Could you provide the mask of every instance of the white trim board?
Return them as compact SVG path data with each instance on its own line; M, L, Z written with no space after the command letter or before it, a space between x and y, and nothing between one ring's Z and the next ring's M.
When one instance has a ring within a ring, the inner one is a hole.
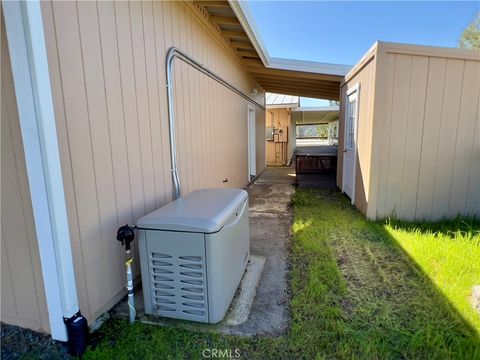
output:
M39 1L7 1L2 2L16 96L34 219L44 283L52 339L64 341L68 340L63 317L69 318L79 311L68 223L55 120L42 16Z
M248 171L248 180L251 181L251 176L257 176L256 159L256 113L255 108L251 105L247 103L247 143L248 149L247 153L248 159L247 163ZM253 113L253 119L251 116Z

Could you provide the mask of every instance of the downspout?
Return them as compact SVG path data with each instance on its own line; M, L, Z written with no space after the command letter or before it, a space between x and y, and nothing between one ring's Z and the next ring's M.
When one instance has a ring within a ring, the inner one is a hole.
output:
M41 264L52 337L57 340L68 341L72 355L81 355L85 349L88 332L87 322L80 312L77 295L69 230L55 120L42 15L39 1L2 1L16 97L32 206Z
M170 151L171 171L174 188L173 199L178 199L181 195L180 182L178 174L176 154L176 131L174 106L173 83L173 59L178 58L199 71L208 76L251 103L265 111L265 107L261 104L257 102L233 85L220 76L215 73L186 53L176 47L171 47L167 53L166 58L166 75L167 97L168 111L169 131Z

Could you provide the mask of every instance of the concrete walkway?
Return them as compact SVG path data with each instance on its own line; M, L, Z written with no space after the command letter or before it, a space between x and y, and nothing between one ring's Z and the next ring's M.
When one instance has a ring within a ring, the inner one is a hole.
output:
M143 302L141 289L136 289L135 297L136 301L137 317L142 322L159 325L186 328L198 331L214 331L222 333L247 336L264 335L280 335L287 329L289 320L289 293L287 283L288 252L290 237L291 218L290 199L294 191L294 172L291 168L283 167L268 167L249 189L250 229L250 236L251 254L256 258L265 258L265 264L261 275L256 294L247 320L239 325L232 325L231 314L235 309L230 310L225 320L215 325L197 323L159 317L145 316L143 312ZM115 317L128 318L128 307L124 299L110 313Z
M286 167L268 167L249 190L250 200L250 219L251 253L264 256L266 260L265 268L257 291L257 295L252 308L249 320L240 327L245 333L278 335L284 332L288 327L289 317L288 305L290 296L287 284L288 262L288 256L290 241L290 230L292 218L290 203L291 196L294 192L294 169Z

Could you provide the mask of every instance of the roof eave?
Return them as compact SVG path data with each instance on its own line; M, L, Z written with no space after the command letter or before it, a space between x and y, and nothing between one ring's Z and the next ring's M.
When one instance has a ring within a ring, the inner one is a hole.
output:
M263 64L267 67L270 62L270 58L267 51L265 46L260 38L255 34L259 33L255 26L255 22L251 21L252 15L247 7L240 1L228 0L228 4L229 3L234 13L251 42L258 54Z
M229 3L237 18L251 42L265 67L280 70L286 70L306 72L341 76L343 77L351 70L352 66L337 64L326 63L287 59L271 57L268 53L266 47L261 38L253 20L253 17L245 2L233 0L228 0Z

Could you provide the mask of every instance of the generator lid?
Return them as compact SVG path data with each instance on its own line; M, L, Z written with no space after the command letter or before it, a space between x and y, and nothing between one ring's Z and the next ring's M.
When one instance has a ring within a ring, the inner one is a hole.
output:
M246 191L241 189L206 189L194 191L139 219L137 223L138 228L143 229L196 232L203 233L214 233L220 231L234 212L248 199L248 195Z

